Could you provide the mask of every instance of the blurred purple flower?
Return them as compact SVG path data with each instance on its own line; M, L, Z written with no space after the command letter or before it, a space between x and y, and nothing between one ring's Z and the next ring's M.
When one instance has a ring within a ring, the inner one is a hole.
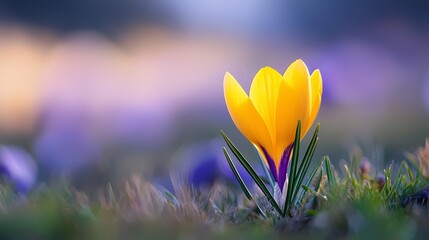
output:
M377 189L381 191L385 185L386 183L386 179L385 175L380 173L380 174L377 175L376 181L376 185Z
M22 149L17 147L5 145L0 145L0 173L6 177L15 188L16 191L22 193L26 193L33 187L36 182L37 178L37 167L35 162L31 156L26 152Z
M182 157L183 160L191 161L191 163L189 179L194 186L203 187L210 186L217 181L222 180L238 185L238 182L228 164L222 151L223 144L219 141L212 141L208 143L199 144L190 146L185 152ZM238 163L236 163L236 167L244 181L249 187L253 185L253 181L243 167Z
M365 176L370 174L371 172L371 170L372 166L370 162L367 158L363 158L363 159L360 164L359 167L359 171L361 176Z
M221 176L217 160L215 156L200 156L201 158L201 162L200 162L194 166L191 173L190 180L194 185L199 186L210 186Z
M100 148L94 136L90 131L91 127L85 113L70 110L66 111L54 107L51 112L47 112L42 120L42 131L36 140L34 148L37 157L45 168L64 174L75 173L83 168L92 164L100 158Z

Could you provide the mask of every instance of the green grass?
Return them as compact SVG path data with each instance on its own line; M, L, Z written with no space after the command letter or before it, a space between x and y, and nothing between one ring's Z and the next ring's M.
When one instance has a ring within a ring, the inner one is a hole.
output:
M391 164L383 168L363 172L360 166L362 159L358 156L352 157L349 163L334 167L329 158L325 156L318 165L310 167L309 175L300 181L305 187L296 195L300 200L292 215L283 219L262 193L250 187L247 194L240 189L220 183L205 191L194 189L181 176L173 174L174 191L170 192L141 179L137 176L130 176L121 188L114 188L107 183L99 195L80 192L67 184L59 184L55 186L40 186L27 196L20 196L4 181L0 186L0 239L106 239L199 238L204 235L206 239L269 239L291 238L302 239L329 239L333 238L350 239L410 239L423 238L429 234L429 214L426 193L421 191L429 182L419 169L426 160L410 154L407 159L396 165Z

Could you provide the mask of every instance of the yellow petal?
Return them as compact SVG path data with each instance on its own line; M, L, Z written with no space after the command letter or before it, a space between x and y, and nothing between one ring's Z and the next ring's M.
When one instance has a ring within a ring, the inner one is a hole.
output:
M293 141L298 120L301 120L302 127L301 140L305 135L309 120L311 107L310 102L311 95L310 90L309 74L306 66L302 60L297 60L289 66L284 75L279 89L277 106L276 127L277 128L276 135L276 154L277 158L280 158L284 151Z
M323 90L323 86L321 74L318 68L312 74L310 78L311 84L311 109L309 123L307 127L306 132L311 128L311 126L315 120L318 113L320 107L322 94Z
M224 95L226 104L229 112L233 121L242 134L251 142L257 145L262 146L267 149L272 149L271 140L266 126L263 120L257 111L251 100L241 86L231 74L227 72L224 78Z
M271 67L264 67L258 71L253 80L250 91L250 98L258 112L261 116L265 123L271 136L273 141L275 136L276 129L275 122L276 109L279 87L282 80L282 75ZM267 151L271 151L269 148Z

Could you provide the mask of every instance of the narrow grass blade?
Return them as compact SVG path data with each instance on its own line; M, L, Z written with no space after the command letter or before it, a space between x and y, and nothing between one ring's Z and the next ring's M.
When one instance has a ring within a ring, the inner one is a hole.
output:
M319 193L319 189L320 189L323 177L323 169L324 168L320 167L320 171L317 179L317 182L316 182L314 191L318 193ZM317 203L315 198L313 198L312 204L312 208L313 206L314 208ZM328 200L327 196L326 199L327 200ZM323 164L319 165L322 166L322 165Z
M297 194L299 191L305 176L307 172L314 154L315 150L317 147L318 141L318 137L317 137L320 124L318 124L309 145L306 150L304 157L300 165L298 172L296 176L297 180L294 187L294 191L292 194L292 203L294 203L296 199Z
M414 175L408 164L404 161L404 163L403 161L404 167L408 175L409 180L412 181L415 179Z
M318 192L319 191L322 180L323 174L323 168L321 163L319 162L313 169L309 177L304 185L302 186L304 190L300 192L298 199L297 197L297 201L301 206L305 206L303 205L307 204L308 199L306 198L304 203L303 200L304 196L307 191L306 189L305 191L305 187L309 187L312 181L316 180L316 184L314 184L314 191ZM317 177L316 179L315 176L317 172L319 173Z
M321 176L320 175L320 180L322 176L322 167L321 160L319 160L319 161L315 166L308 177L304 185L307 186L309 186L313 180L317 172L319 171ZM300 202L301 202L305 192L303 190L299 195L296 201L299 203ZM315 187L319 188L319 184L318 183Z
M282 214L282 211L274 199L272 195L263 182L263 181L249 163L230 140L222 130L221 134L227 144L229 148L242 165L246 170L262 191L268 199L272 205L279 213L280 214Z
M297 175L298 179L302 179L298 181L302 181L307 171L314 153L318 140L318 133L320 126L320 124L318 124L315 130L312 138L306 151L304 155L304 157L299 167L298 173Z
M414 167L415 170L416 168L416 174L415 179L417 179L421 177L422 175L421 173L422 169L421 169L416 156L415 155L408 152L407 153L406 151L405 156L409 163L411 163L412 167Z
M336 178L332 171L332 167L331 165L330 158L327 156L325 156L324 159L326 171L328 184L331 191L333 189L336 183Z
M253 197L252 195L245 184L238 172L227 151L226 148L222 148L223 152L234 175L238 181L240 185L240 186L248 199L251 201L252 201Z
M295 185L294 191L292 194L292 201L293 205L295 203L297 199L297 195L299 192L301 188L302 183L310 165L311 160L314 154L316 147L317 147L318 139L316 139L316 141L314 145L312 146L307 159L303 160L304 167L304 171L300 174L302 175L297 176L297 181Z
M399 176L397 177L393 186L393 191L394 189L395 193L398 193L399 192L399 188L404 180L404 176L402 173L401 175L397 175Z
M226 148L223 148L223 152L227 160L229 165L241 187L246 196L249 200L250 201L254 201L255 204L259 213L261 213L265 218L266 216L265 214L259 206L257 202L254 198L245 184L242 178L238 172L227 151Z
M310 192L316 196L321 198L327 201L328 200L327 197L321 194L315 190L312 189L307 186L302 186L305 190Z
M320 188L323 176L323 170L321 167L319 174L319 175L316 182L315 187L315 191L318 192Z
M383 170L385 175L385 184L382 190L382 195L383 193L385 197L388 197L391 193L391 175L392 167L393 163L391 164L390 164L388 169L387 170L385 169Z
M298 121L293 148L293 152L290 165L289 174L289 180L288 182L289 186L287 190L287 194L284 207L284 212L283 210L282 216L285 216L288 211L290 210L292 199L292 193L295 192L296 185L297 167L299 156L300 139L301 129L301 121Z
M393 166L393 162L392 165L391 163L386 173L386 170L383 171L385 171L386 185L388 188L388 190L391 186L391 174Z

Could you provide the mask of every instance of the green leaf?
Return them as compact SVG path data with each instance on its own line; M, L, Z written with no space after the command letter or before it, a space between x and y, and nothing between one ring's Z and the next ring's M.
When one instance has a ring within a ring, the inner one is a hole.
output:
M332 166L330 160L331 159L327 156L325 156L324 159L326 171L328 184L331 191L332 191L337 181L336 182L336 178L332 171Z
M408 175L409 180L411 181L415 180L414 174L413 173L408 164L404 161L404 163L403 161L404 167Z
M309 189L310 183L311 182L312 182L314 178L316 173L319 172L316 183L314 187L314 191L317 192L319 191L322 180L323 174L323 168L321 163L319 162L315 167L311 173L309 177L306 182L306 184L302 186L304 190L305 191L302 191L297 201L303 206L306 204L307 200L307 198L305 202L306 203L302 203L302 199L307 191L305 187L308 187ZM313 201L312 205L314 206L315 202L316 199L313 199Z
M230 157L225 147L223 148L223 152L227 160L229 165L240 185L247 198L250 200L248 201L254 201L256 205L258 212L262 214L265 218L266 217L265 213L261 209L251 193L250 192L242 179Z
M390 197L393 193L392 194L391 183L391 173L393 165L393 164L394 163L390 164L388 169L387 170L385 169L383 170L385 175L385 185L382 190L382 192L385 196L386 197Z
M312 189L307 186L303 186L305 185L302 186L305 190L310 192L316 196L321 198L327 201L328 200L327 197L319 193L315 190Z
M279 213L280 214L282 214L282 211L265 185L262 180L258 175L256 172L249 163L230 140L223 131L219 131L227 144L229 148L242 165L260 188L272 205Z
M307 179L306 183L303 185L308 186L309 186L314 178L317 172L320 170L320 180L323 174L321 173L323 173L321 169L322 167L321 160L319 160L319 161L315 166L311 172L308 178ZM303 191L302 191L297 199L297 202L301 202L305 192ZM314 187L318 189L315 191L318 191L320 183L320 182Z
M303 159L301 163L296 177L297 181L294 187L294 191L292 194L292 201L290 201L294 204L295 203L297 194L299 191L305 176L307 172L314 154L316 148L318 143L318 138L317 136L319 128L319 124L318 124L311 140L309 146L308 146Z
M317 182L315 186L315 190L316 192L320 189L320 185L322 181L323 176L323 172L322 170L324 169L321 169L319 175L317 179Z
M287 193L284 208L282 215L284 217L290 209L292 200L292 193L295 192L296 185L297 167L299 156L300 139L301 127L301 121L299 120L297 125L294 143L293 147L293 151L289 172L289 176Z
M301 182L305 175L307 171L309 166L315 150L317 146L318 140L318 133L320 126L320 124L318 124L313 134L313 136L306 151L303 159L300 165L297 175ZM299 185L301 184L296 184Z
M391 174L393 166L393 162L392 164L390 164L388 169L386 173L386 170L384 170L385 174L386 186L388 186L390 189L391 185Z

